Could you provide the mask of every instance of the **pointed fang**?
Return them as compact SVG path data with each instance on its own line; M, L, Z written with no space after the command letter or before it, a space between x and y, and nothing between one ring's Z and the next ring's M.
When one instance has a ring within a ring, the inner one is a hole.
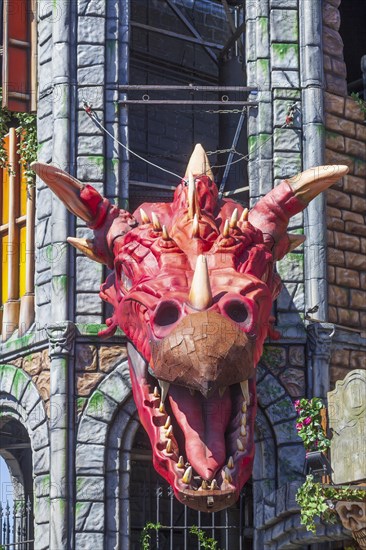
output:
M248 220L248 216L249 212L248 208L244 208L243 212L242 213L239 221L242 222L244 222Z
M159 383L161 390L161 399L162 403L164 403L168 393L170 385L170 383L160 380L159 379Z
M172 454L172 441L170 438L167 442L166 448L166 452L170 454L171 452Z
M302 244L306 240L306 236L305 235L297 234L291 234L287 234L289 241L289 248L287 252L288 253L292 252L295 249Z
M203 480L201 485L201 489L204 490L208 490L208 485L206 481L204 480Z
M173 433L173 427L174 426L170 425L165 435L167 439L170 439L172 437Z
M68 237L67 242L73 246L82 253L89 258L97 262L101 263L105 263L105 261L98 253L94 245L94 241L89 239L80 238Z
M237 227L238 219L238 210L239 209L235 208L231 216L229 224L230 228L234 229L235 228Z
M167 229L165 225L163 225L162 228L162 236L163 240L168 241L170 240L170 237Z
M238 451L243 452L244 450L244 446L240 439L237 439L237 447Z
M200 237L199 227L199 223L197 214L194 215L194 216L192 228L192 238L199 237Z
M184 469L185 465L184 460L182 456L179 456L179 459L177 464L177 468L182 469Z
M186 484L189 484L192 478L192 468L190 465L186 470L182 478L182 482Z
M241 382L240 384L243 396L246 403L249 404L250 402L250 397L248 380Z
M240 431L240 435L244 437L246 436L246 427L243 425L241 425Z
M164 429L166 429L166 430L170 427L171 423L171 418L172 417L168 416L166 421L164 425Z
M160 394L157 387L155 385L153 394L155 398L159 398L160 396Z
M143 224L147 224L150 223L150 219L146 212L141 208L140 209L140 216Z
M229 221L228 218L225 222L223 231L223 235L225 238L229 237L230 233L229 229L230 229Z
M203 255L199 255L197 259L196 267L191 286L189 297L189 302L192 307L197 310L200 311L208 309L212 304L212 293L210 283L206 257Z
M152 218L153 228L157 231L161 231L162 229L158 216L153 212L152 213Z
M216 481L216 479L213 479L211 483L210 488L212 490L218 490L218 485Z
M227 465L229 469L233 469L234 467L234 462L232 456L230 456L228 460L228 461Z
M230 484L232 481L232 477L228 468L226 467L225 466L224 471L225 480L229 482Z

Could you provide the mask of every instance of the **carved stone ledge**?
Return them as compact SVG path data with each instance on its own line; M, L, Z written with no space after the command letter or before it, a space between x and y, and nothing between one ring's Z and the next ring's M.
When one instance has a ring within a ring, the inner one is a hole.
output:
M56 356L69 355L73 353L73 348L75 337L75 325L70 321L65 321L65 322L49 325L47 326L46 330L49 341L49 354L51 358Z
M307 328L310 361L312 370L312 378L313 384L312 393L318 397L325 398L329 389L329 368L332 346L333 338L335 334L336 328L334 325L326 323L319 323L310 323Z

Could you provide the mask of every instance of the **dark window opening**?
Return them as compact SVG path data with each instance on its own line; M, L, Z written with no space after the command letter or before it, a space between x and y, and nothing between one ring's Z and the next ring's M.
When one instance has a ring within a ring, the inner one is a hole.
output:
M366 35L365 31L366 25L366 2L363 0L342 0L339 8L341 20L340 33L344 43L344 58L347 70L347 81L349 93L356 92L363 92L364 86L361 65L361 58L366 55Z

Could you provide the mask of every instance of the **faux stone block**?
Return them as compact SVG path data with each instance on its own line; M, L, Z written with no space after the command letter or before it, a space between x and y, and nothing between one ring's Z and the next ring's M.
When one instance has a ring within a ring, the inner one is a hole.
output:
M104 501L104 477L100 476L87 477L85 476L78 476L76 479L76 500L83 500Z
M75 463L77 475L104 475L104 461L105 447L102 445L98 445L78 444L76 448L76 463Z
M109 422L112 418L116 411L117 406L115 401L112 400L98 389L92 393L92 395L89 400L85 413L89 416L95 419L99 419L105 422Z
M282 180L288 178L297 174L301 172L302 166L302 159L300 153L291 152L291 153L282 152L274 154L274 177Z
M78 28L78 42L81 43L94 45L97 44L104 44L105 36L105 28L104 19L99 17L88 16L84 16L80 18Z
M298 38L298 13L296 10L282 9L272 9L271 12L271 40L274 42L297 42Z
M276 128L274 131L274 148L277 150L294 151L296 152L301 151L301 134L299 130L293 129L284 129Z
M302 254L289 253L281 261L277 263L278 271L283 281L290 281L288 282L297 281L302 281L303 277L303 266L304 260Z
M271 44L271 59L272 67L278 69L297 69L299 64L299 59L298 44L279 43Z
M118 403L122 403L130 394L130 388L117 372L113 372L99 385L99 390L105 393L115 401Z
M106 4L104 0L77 0L78 12L79 15L84 15L104 16L106 13Z
M291 397L298 397L304 395L305 391L305 374L302 370L298 369L288 368L280 376L281 383L282 383Z
M274 377L268 375L268 376L264 378L262 382L257 386L258 400L261 407L267 407L271 403L281 397L285 392L283 388L280 384L273 384Z
M96 444L100 444L104 445L106 442L108 428L108 424L106 422L98 421L89 417L83 416L80 422L78 432L78 441L81 443Z
M269 58L269 21L268 17L258 17L257 21L256 32L256 58Z
M276 70L276 69L272 71L272 89L277 87L282 88L299 88L299 73L294 70Z
M301 110L300 103L292 101L284 101L283 99L279 100L274 100L273 106L274 114L274 124L277 126L283 126L286 122L286 118L289 112L289 109L293 107L295 108L294 115L294 119L291 127L297 128L301 128L301 121L302 115Z

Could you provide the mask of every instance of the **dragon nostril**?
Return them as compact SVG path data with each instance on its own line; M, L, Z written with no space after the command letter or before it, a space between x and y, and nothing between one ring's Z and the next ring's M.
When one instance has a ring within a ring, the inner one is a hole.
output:
M162 327L168 326L173 324L177 322L180 316L180 311L177 305L173 302L164 302L159 305L157 312L154 317L154 321L155 325Z
M247 320L248 316L248 312L246 307L244 303L238 300L234 300L225 303L224 308L225 312L230 319L237 323L243 323Z

